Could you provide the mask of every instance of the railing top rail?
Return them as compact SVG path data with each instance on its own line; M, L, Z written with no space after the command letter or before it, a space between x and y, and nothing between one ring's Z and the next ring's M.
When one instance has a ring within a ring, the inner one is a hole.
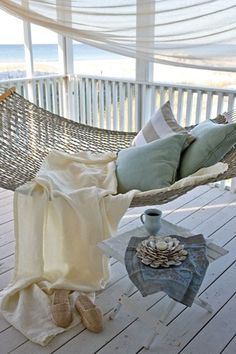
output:
M215 88L211 87L194 85L182 84L160 82L154 81L156 82L151 82L137 81L129 79L116 78L100 76L88 75L72 74L74 75L69 75L69 78L88 79L92 79L105 81L118 82L134 84L143 84L148 86L170 88L178 90L178 89L182 89L183 91L192 90L193 92L202 91L207 92L211 92L217 94L217 93L230 94L236 94L236 87L235 90L233 89Z
M63 76L59 74L54 74L50 75L47 75L31 77L17 78L13 79L15 78L4 80L0 80L0 85L8 84L13 83L21 82L25 82L29 83L34 81L50 79L64 78L66 76Z
M134 84L146 85L150 87L162 87L167 89L170 88L175 90L179 90L186 91L190 90L194 92L202 91L203 92L217 94L219 93L227 95L231 94L236 95L236 88L234 89L216 88L204 86L190 85L160 82L150 82L134 81L136 80L118 78L88 75L82 75L76 74L65 76L58 74L54 74L50 75L46 75L34 77L18 78L14 79L1 80L0 85L8 84L20 83L20 82L24 83L28 83L42 80L51 79L60 79L64 78L75 79L91 79L105 81L115 82L136 85Z

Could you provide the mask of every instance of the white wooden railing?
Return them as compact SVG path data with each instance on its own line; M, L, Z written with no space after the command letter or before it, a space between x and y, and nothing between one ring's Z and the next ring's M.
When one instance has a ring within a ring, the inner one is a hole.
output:
M160 107L165 101L170 100L176 118L181 125L186 126L196 124L208 118L213 118L218 114L233 109L235 103L236 91L224 89L215 89L207 87L190 86L158 83L141 83L129 80L121 80L109 78L93 77L87 76L83 77L74 75L70 77L70 89L73 96L73 105L74 109L71 113L74 119L85 123L107 128L137 131L158 107Z
M66 79L59 75L54 75L50 76L43 76L34 78L16 79L12 79L4 81L0 81L0 87L10 87L15 86L17 92L37 105L61 116L66 116L65 105L64 106L66 95L65 87Z
M236 104L236 90L210 88L208 87L178 85L163 83L145 83L128 80L87 76L79 76L75 75L68 77L57 75L25 79L20 79L1 81L0 85L5 87L16 86L18 92L38 105L57 114L73 119L76 121L104 128L121 130L136 131L149 119L152 113L166 101L170 100L176 118L180 124L184 126L193 125L208 118L213 118L218 114L233 109Z
M15 85L18 92L38 105L57 114L61 115L82 123L108 129L131 131L138 131L150 117L152 113L166 101L170 100L175 117L182 126L194 125L206 119L215 117L220 113L231 110L236 106L236 91L227 89L219 89L206 87L179 85L154 82L139 82L128 80L89 76L83 76L73 75L68 77L64 77L59 75L54 75L27 79L20 79L1 81L0 86L10 87ZM235 192L235 178L230 185L231 189ZM221 183L221 188L225 187L225 183Z

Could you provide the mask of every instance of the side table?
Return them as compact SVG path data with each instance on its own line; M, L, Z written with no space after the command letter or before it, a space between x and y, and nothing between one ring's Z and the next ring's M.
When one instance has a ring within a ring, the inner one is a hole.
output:
M157 335L160 340L166 333L167 331L166 321L169 315L176 305L176 301L171 298L167 307L163 312L161 317L159 320L141 308L128 296L134 291L135 287L131 281L130 284L120 297L109 318L113 320L118 313L122 305L126 306L127 310L132 312L150 328L154 330L148 337L143 346L148 349ZM98 246L107 256L112 257L124 264L124 257L127 246L131 237L140 237L149 236L143 225L142 227L137 227L127 232L122 233L112 238L99 243ZM184 237L188 237L193 235L190 231L179 226L173 224L163 219L162 218L160 233L162 235L178 235ZM212 262L228 253L225 249L214 244L211 239L206 239L207 247L206 251L209 262ZM203 308L210 313L214 311L213 310L210 304L196 296L194 300L195 304Z

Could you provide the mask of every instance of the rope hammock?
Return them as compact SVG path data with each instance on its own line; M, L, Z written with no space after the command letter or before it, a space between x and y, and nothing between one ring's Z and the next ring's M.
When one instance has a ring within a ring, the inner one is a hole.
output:
M128 147L136 134L137 133L114 131L96 128L72 121L52 113L35 105L16 92L14 87L0 96L0 187L14 191L19 186L29 181L34 178L41 165L43 160L51 149L63 151L69 153L74 153L83 150L88 150L92 152L104 152L109 151L116 152L121 149ZM231 178L236 176L236 151L235 147L223 158L222 162L226 162L229 166L227 171L223 173L216 178L208 178L200 182L190 186L181 187L165 192L155 190L150 193L145 193L141 192L135 196L130 207L161 204L166 203L178 197L192 189L196 186Z

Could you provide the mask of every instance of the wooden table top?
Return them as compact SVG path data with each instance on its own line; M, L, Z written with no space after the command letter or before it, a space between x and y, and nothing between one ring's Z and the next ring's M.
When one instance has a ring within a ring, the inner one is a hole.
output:
M125 251L131 237L135 236L136 237L143 237L149 235L147 231L145 230L144 226L139 226L141 227L136 227L129 231L122 233L118 233L118 235L102 242L98 242L98 247L108 256L113 257L123 263L124 263L124 259ZM178 235L184 237L188 237L194 235L190 231L179 226L173 224L163 219L161 221L161 227L156 238L159 235Z

